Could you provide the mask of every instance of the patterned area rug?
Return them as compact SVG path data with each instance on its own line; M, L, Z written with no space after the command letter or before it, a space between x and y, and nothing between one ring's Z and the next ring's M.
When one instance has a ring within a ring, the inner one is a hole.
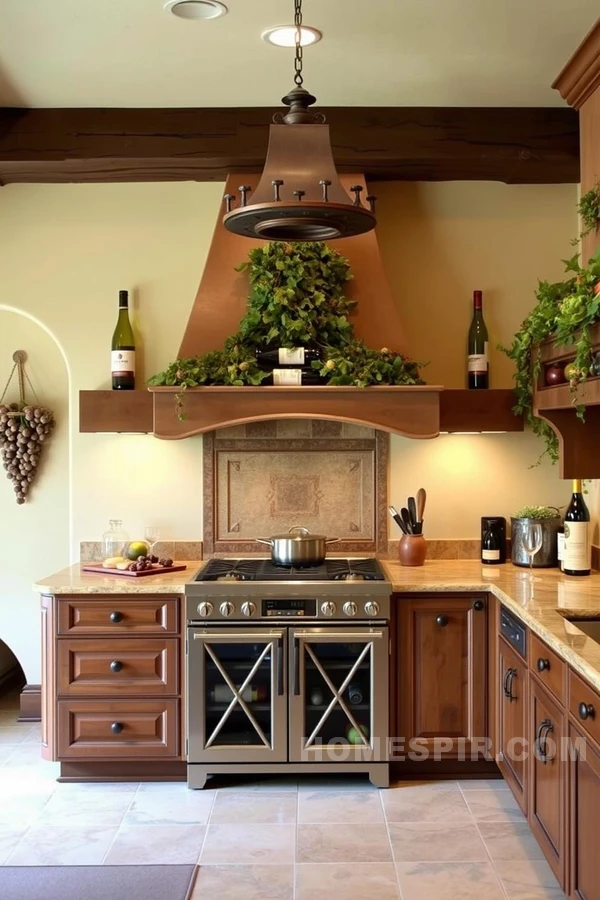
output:
M195 865L150 865L146 866L64 866L46 867L24 866L13 867L9 866L0 867L0 900L189 900L192 892L196 869Z

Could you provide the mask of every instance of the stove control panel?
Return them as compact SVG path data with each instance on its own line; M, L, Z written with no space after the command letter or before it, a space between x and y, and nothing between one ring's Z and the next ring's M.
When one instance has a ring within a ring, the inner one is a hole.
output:
M317 614L317 603L316 599L262 599L262 617L315 617Z

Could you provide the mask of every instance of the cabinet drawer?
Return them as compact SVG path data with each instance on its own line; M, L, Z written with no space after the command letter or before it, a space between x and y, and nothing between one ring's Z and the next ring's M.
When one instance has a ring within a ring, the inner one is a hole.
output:
M542 683L565 705L566 699L566 688L565 684L567 668L566 664L560 657L535 635L530 634L530 666Z
M584 681L571 670L569 676L569 710L578 727L584 730L600 745L600 696Z
M99 599L72 598L58 600L58 617L57 630L59 635L134 634L154 634L177 633L179 629L179 600L156 597L142 597L134 599L118 596Z
M177 694L179 685L179 639L137 639L117 638L113 639L76 640L64 639L57 641L57 694L74 696L91 695L130 694L151 696Z
M74 701L66 700L58 702L58 759L125 758L162 758L179 756L179 701L175 699L165 700L98 700Z

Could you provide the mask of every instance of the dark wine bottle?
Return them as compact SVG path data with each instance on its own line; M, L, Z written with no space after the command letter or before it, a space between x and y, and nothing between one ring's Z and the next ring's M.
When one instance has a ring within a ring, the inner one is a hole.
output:
M319 375L318 371L313 369L299 368L274 368L269 376L261 383L265 385L285 386L316 385L325 384L327 380Z
M317 348L301 347L280 347L280 348L268 350L256 350L256 357L258 364L268 369L273 367L277 368L287 366L296 368L308 366L314 361L320 360L322 356L321 350Z
M128 292L122 289L119 293L119 310L117 324L112 338L111 353L112 390L133 390L135 386L135 340L129 317L128 306Z
M582 493L582 480L574 479L573 484L573 494L565 515L564 526L564 547L563 570L566 575L577 576L591 575L590 515Z
M481 558L481 563L489 565L499 564L502 562L501 543L501 539L498 529L491 523L484 536L482 543Z
M468 389L487 389L489 385L488 336L488 331L483 317L482 304L482 292L477 290L473 292L473 316L468 335Z

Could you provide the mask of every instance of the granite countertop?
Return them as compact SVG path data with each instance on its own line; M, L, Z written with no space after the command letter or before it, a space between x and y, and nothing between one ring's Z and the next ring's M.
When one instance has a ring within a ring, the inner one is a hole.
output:
M32 589L43 594L67 595L76 594L162 594L183 594L187 583L191 582L204 565L205 561L193 560L176 560L175 564L188 566L183 571L138 577L96 574L81 571L84 564L75 564L35 583Z
M508 564L489 567L473 560L436 560L428 562L422 567L403 567L398 562L380 560L395 592L430 592L445 591L470 592L485 591L493 594L564 659L600 693L600 644L588 637L572 622L567 621L566 617L577 618L600 617L600 573L595 572L589 577L576 578L563 575L558 569L533 569L533 582L528 570Z
M380 560L395 592L491 592L562 657L584 678L600 692L600 645L583 633L574 623L567 621L566 616L574 618L600 617L600 573L593 573L590 577L574 578L563 575L558 569L534 569L532 581L528 570L508 564L497 566L485 566L474 560L435 560L426 562L422 568L403 567L396 561ZM43 594L118 594L125 595L166 594L179 595L184 593L186 584L192 581L206 561L181 561L188 566L186 570L174 573L136 578L82 572L80 564L74 565L36 583L34 589Z

